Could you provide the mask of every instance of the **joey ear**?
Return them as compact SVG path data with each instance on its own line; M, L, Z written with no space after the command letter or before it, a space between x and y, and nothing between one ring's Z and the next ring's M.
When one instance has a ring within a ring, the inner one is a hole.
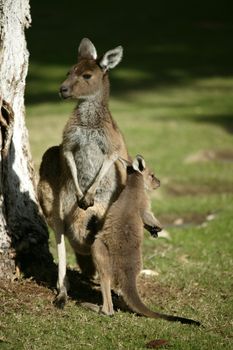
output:
M78 50L78 60L80 60L82 58L91 59L96 60L97 56L97 52L94 45L93 44L88 38L83 38L80 43Z
M114 49L107 51L103 56L99 63L99 64L104 71L106 71L113 68L121 61L123 54L123 47L121 46L119 46Z
M133 161L132 166L134 170L139 172L142 173L144 171L146 167L144 159L141 155L137 155L135 159Z

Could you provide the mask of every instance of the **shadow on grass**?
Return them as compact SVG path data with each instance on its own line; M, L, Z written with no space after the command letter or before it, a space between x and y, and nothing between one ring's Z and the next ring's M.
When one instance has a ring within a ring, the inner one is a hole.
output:
M233 133L233 113L224 113L222 114L197 115L188 115L188 118L186 115L182 115L176 118L177 121L183 121L187 120L200 123L206 124L211 123L211 124L215 124L221 127L229 133ZM156 116L156 120L159 121L159 120L164 122L164 123L173 121L174 119L173 117L169 118L170 117L160 117Z
M60 84L63 80L67 71L76 61L78 45L82 37L89 37L95 44L99 54L120 44L124 47L125 52L123 61L111 75L112 93L118 96L126 96L129 92L137 90L149 90L160 86L187 83L192 79L202 77L229 76L233 75L232 58L232 43L233 27L230 17L230 8L226 9L223 5L215 6L212 1L208 0L199 8L196 3L190 14L186 8L186 4L184 0L169 4L160 2L148 1L146 5L129 2L108 2L104 0L99 4L95 3L90 7L84 3L73 0L69 1L69 7L64 1L58 1L55 7L53 2L31 0L31 9L33 22L32 27L27 33L28 48L31 54L30 64L46 66L48 70L47 76L40 75L34 68L29 73L26 100L28 104L57 101L57 92ZM50 72L55 65L61 68L58 73L51 76ZM48 84L52 84L49 90Z
M69 285L68 296L79 305L86 303L101 306L102 304L102 295L99 284L94 282L83 274L76 270L67 267L67 274ZM58 267L55 263L49 266L47 273L39 269L35 270L28 270L23 269L25 279L26 278L32 278L39 286L43 286L54 292L57 286ZM130 310L119 296L112 291L112 296L114 304L115 309L120 308L121 310L131 312ZM55 292L54 294L54 301L55 299Z
M224 114L220 115L206 115L202 117L197 118L194 120L203 123L209 123L218 125L225 129L227 132L232 133L233 133L233 114Z

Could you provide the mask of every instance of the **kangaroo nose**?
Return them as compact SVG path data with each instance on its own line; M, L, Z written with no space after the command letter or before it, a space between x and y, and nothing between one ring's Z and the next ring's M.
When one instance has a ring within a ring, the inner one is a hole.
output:
M60 87L59 93L60 91L60 96L64 99L69 98L67 97L71 97L69 95L69 91L68 87L67 87L63 85Z
M64 86L61 86L60 89L60 93L66 93L68 90L68 88Z

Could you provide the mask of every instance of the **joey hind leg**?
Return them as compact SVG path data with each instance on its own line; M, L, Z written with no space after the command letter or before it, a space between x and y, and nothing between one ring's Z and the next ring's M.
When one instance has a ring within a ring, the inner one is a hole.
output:
M110 259L109 254L107 248L103 242L98 238L97 238L94 243L92 247L92 254L100 279L101 289L103 301L103 305L101 311L103 313L110 316L114 314L112 299L111 292L111 276Z
M62 224L58 225L55 226L57 226L57 230L55 232L57 246L58 260L58 282L57 280L58 294L54 300L54 304L59 308L63 308L64 307L67 300L67 295L68 283L66 273L66 252L63 228Z
M96 204L95 206L87 209L88 210L83 210L79 208L76 208L67 219L69 226L68 228L77 241L81 244L85 244L92 245L95 238L95 236L99 229L100 222L103 216L106 209L100 204Z

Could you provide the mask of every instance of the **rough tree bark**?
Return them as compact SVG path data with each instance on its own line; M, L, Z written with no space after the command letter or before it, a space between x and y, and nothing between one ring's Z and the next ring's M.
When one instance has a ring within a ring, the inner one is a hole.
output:
M25 124L24 94L25 82L28 66L28 52L26 46L24 30L29 27L31 21L30 14L29 0L0 0L0 105L1 109L0 118L0 221L0 277L13 278L17 266L27 275L39 276L42 268L52 266L52 259L48 247L48 234L46 225L39 209L36 192L35 177L29 147L28 134Z

